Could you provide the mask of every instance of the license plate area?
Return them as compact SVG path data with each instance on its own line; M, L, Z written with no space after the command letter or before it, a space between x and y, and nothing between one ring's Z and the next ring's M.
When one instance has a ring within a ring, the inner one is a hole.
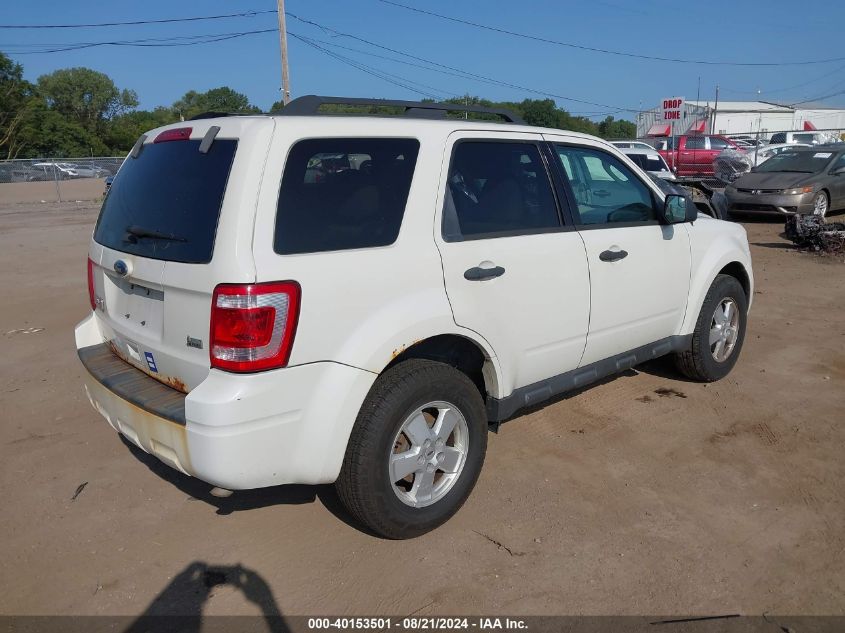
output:
M137 282L109 275L105 275L105 291L106 296L105 309L116 330L122 332L149 339L161 340L164 308L164 292Z

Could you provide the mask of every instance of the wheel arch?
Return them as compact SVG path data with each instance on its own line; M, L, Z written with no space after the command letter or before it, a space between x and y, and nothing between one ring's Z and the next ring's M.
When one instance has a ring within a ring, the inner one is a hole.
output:
M381 373L404 361L415 358L427 359L445 363L457 369L468 376L478 388L483 398L499 396L501 382L493 354L479 341L464 334L450 333L443 333L429 336L394 351L394 354Z
M727 274L737 279L744 290L749 308L752 304L753 290L753 274L751 268L750 257L741 252L726 249L718 256L714 255L709 259L706 266L703 262L695 268L698 272L693 274L690 286L690 293L686 311L680 332L682 334L689 334L693 331L706 295L713 282L719 274Z

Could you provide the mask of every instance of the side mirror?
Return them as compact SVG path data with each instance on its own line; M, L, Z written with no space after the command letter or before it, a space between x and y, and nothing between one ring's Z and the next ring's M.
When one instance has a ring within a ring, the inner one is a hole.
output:
M674 194L670 194L665 197L663 212L663 219L668 224L691 222L697 218L698 212L694 204L685 196Z
M831 173L834 175L840 175L845 174L845 166L840 166L842 167L835 168Z

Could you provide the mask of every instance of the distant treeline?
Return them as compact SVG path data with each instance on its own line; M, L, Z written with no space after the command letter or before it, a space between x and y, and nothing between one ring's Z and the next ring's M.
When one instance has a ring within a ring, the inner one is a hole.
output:
M133 90L119 89L108 75L86 68L61 69L40 77L34 84L23 79L23 67L0 52L0 159L120 155L126 153L142 133L154 127L182 120L207 111L250 113L260 112L259 108L251 104L247 96L225 86L199 93L192 90L168 107L160 106L152 110L138 110L138 96ZM507 108L519 114L528 124L583 132L607 138L634 137L637 127L629 121L609 117L597 123L583 116L574 116L559 107L550 99L541 100L527 99L520 102L494 102L470 95L447 101L451 103ZM283 104L275 102L269 111L281 109Z

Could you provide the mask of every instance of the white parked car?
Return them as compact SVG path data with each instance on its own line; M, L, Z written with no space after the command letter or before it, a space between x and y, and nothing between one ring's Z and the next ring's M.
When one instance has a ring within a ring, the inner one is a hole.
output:
M683 196L666 195L609 143L578 133L530 127L503 111L503 123L444 118L451 104L304 97L291 102L280 114L198 119L159 128L141 137L117 174L96 225L88 252L89 313L74 332L91 402L117 432L175 469L230 491L291 483L336 485L343 503L358 520L385 537L406 539L444 523L469 496L484 463L488 429L526 408L659 356L673 353L683 374L700 381L719 380L733 369L743 344L754 284L747 238L742 226L702 216ZM328 102L405 107L405 116L321 116L318 108ZM320 156L355 156L340 169L308 176Z
M663 157L654 148L644 149L638 148L622 149L622 153L629 158L632 162L645 171L661 179L673 182L677 180L676 176L671 170Z
M647 143L640 141L611 141L611 144L620 149L630 149L651 150L655 150L654 146L650 145Z
M750 150L747 155L753 167L761 164L770 158L779 154L785 151L792 151L798 148L806 148L811 147L811 145L799 143L777 143L763 146L755 150Z

